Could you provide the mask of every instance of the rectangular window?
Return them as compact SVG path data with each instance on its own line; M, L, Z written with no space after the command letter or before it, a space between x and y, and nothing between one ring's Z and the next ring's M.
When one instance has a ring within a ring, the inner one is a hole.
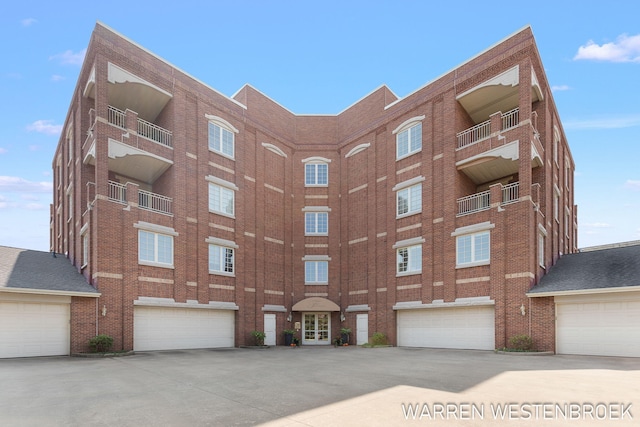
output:
M234 157L234 133L214 123L209 122L209 132L208 141L209 149L211 150L232 158Z
M411 274L420 273L422 269L422 245L416 245L414 246L406 247L397 249L397 274Z
M459 236L456 239L457 255L457 265L476 264L484 264L489 262L490 258L490 235L488 231L483 232Z
M422 123L417 123L417 124L398 133L396 137L397 147L397 159L400 159L421 150L422 146Z
M139 230L139 262L148 263L168 265L173 265L173 237L167 235L141 230Z
M538 261L540 266L544 268L545 266L545 262L544 258L545 250L544 246L545 244L545 240L544 235L540 234L539 233L538 240Z
M328 261L305 261L305 283L309 284L313 284L320 283L324 284L328 283Z
M397 216L421 212L422 204L422 184L418 184L397 191Z
M211 244L209 246L209 271L214 273L233 274L234 272L234 249Z
M234 191L230 189L213 183L209 183L209 209L210 211L232 216L234 215Z
M305 235L328 235L328 212L306 212L305 215Z
M305 166L305 186L324 186L328 185L328 163L307 163Z
M554 219L559 222L559 194L556 192L554 195L553 207L554 211Z
M89 257L89 235L90 234L86 233L82 235L82 266L83 268L88 265Z

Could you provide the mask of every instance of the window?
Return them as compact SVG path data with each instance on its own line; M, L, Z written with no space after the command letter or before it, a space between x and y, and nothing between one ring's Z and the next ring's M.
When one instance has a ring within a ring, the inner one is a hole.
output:
M414 245L416 246L405 247L397 249L397 274L411 274L420 273L422 269L422 245Z
M545 239L544 235L540 233L538 236L538 262L540 266L544 268L545 266L545 249L544 247L545 243Z
M86 267L88 265L89 259L89 235L86 231L82 236L82 268Z
M397 216L421 212L422 204L422 184L418 184L397 191Z
M554 185L554 197L553 202L554 218L558 223L559 221L559 207L560 199L559 201L560 196L560 192L558 188Z
M418 123L397 133L396 137L397 155L397 159L400 159L421 150L422 146L422 123Z
M209 183L209 211L215 212L230 216L234 216L234 196L235 194L233 190L214 183Z
M173 237L168 235L143 230L139 230L139 262L173 266Z
M209 122L209 134L208 141L209 149L215 152L217 152L231 158L234 158L234 133L231 131L215 123Z
M234 274L234 249L232 248L209 244L209 271L213 273Z
M477 233L457 236L456 240L457 256L456 265L479 265L488 263L490 259L490 237L489 230Z
M328 283L328 261L305 261L305 284L317 284L319 283L324 284Z
M553 149L553 155L554 161L558 166L558 146L560 139L559 131L557 127L554 126L554 130Z
M305 186L324 186L328 185L328 163L307 163L305 166Z
M305 212L305 235L328 235L328 212Z

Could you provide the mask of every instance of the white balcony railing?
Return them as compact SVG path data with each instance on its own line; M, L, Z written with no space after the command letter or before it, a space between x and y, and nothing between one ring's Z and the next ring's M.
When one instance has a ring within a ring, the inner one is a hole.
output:
M491 136L491 120L488 120L475 125L461 132L457 133L457 150L476 143L488 138ZM515 108L505 113L501 114L501 131L504 131L519 125L519 108Z
M136 130L139 135L157 143L168 147L172 147L172 133L169 131L161 127L139 118L137 120L137 128ZM126 113L112 106L108 106L108 122L122 129L126 129Z
M109 200L115 201L119 203L125 204L127 203L126 190L126 185L118 183L113 181L109 181L108 196Z
M488 190L483 192L463 197L457 200L458 206L458 212L457 216L461 216L489 209L490 207L490 191Z
M138 134L144 137L160 144L168 147L172 147L172 134L167 130L152 123L146 121L142 119L138 119L137 130Z
M519 110L520 109L516 108L502 114L501 119L501 127L503 131L514 127L518 126L519 122Z
M519 182L516 182L503 186L502 191L502 200L501 204L504 205L517 202L519 199Z
M486 121L478 124L457 134L457 148L459 149L478 142L489 137L491 133L490 120Z
M108 106L108 121L109 123L118 127L122 129L126 129L126 113L112 106Z
M171 198L143 190L139 190L138 194L139 204L139 208L152 211L159 213L166 214L172 214L172 198Z

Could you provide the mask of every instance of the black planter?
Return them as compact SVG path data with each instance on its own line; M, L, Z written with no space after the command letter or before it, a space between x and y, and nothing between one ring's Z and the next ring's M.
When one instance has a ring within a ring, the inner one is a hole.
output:
M346 334L342 333L341 336L342 345L347 344L349 344L349 334Z
M293 340L293 335L291 334L286 334L284 335L285 339L285 344L286 346L290 346L292 344Z

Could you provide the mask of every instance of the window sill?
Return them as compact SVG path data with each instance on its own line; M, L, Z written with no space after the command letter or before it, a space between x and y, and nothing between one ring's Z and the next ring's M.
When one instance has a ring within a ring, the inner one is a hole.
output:
M473 262L462 264L456 264L456 269L460 269L473 267L490 265L490 260L488 261L483 261Z
M412 156L413 155L420 153L421 153L422 149L415 151L409 153L402 156L398 156L396 157L396 161L399 161Z
M324 286L328 285L328 282L305 282L305 286Z
M305 233L305 237L328 237L328 233Z
M403 277L407 276L418 275L422 274L422 273L421 269L420 271L398 272L396 273L396 277Z
M156 262L147 261L139 260L138 263L139 265L143 265L147 266L164 268L169 269L174 269L174 265L172 264L167 264Z
M235 277L235 273L226 272L209 270L209 274L212 275L222 276L229 277Z
M218 211L210 210L209 211L210 213L226 217L235 220L235 216L234 214L230 214Z
M328 188L328 184L306 184L305 182L305 187L308 188Z
M209 150L210 152L221 156L230 160L235 161L235 157L219 151L209 148Z
M408 217L422 213L422 212L421 208L420 210L406 213L399 215L396 216L396 219L400 219Z

